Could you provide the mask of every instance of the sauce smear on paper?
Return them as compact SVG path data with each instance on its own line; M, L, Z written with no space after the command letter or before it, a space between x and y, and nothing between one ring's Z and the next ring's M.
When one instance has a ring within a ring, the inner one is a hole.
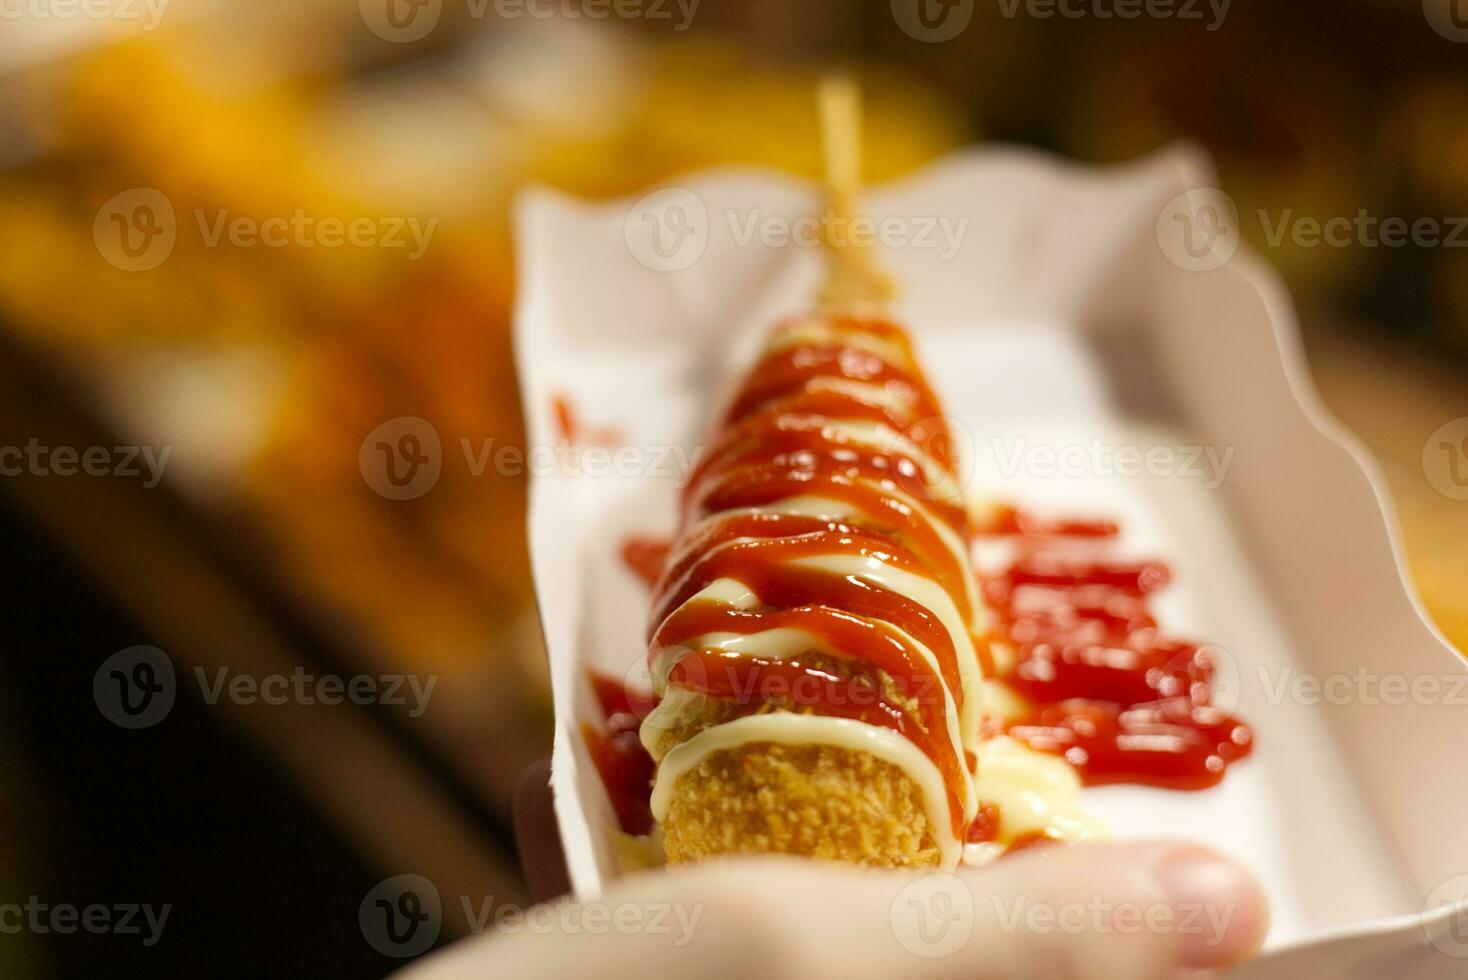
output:
M1012 508L1002 508L977 537L999 538L1013 544L1014 558L1003 571L981 577L986 604L997 613L996 639L1014 648L1014 663L998 677L1031 703L1026 715L999 727L1038 750L1059 754L1077 768L1085 784L1135 783L1177 790L1203 789L1220 783L1228 766L1250 753L1253 737L1248 726L1214 704L1217 655L1213 648L1169 638L1160 632L1147 600L1170 580L1168 567L1156 562L1122 562L1106 556L1106 544L1120 532L1113 522L1038 519Z
M667 538L644 536L631 536L623 542L621 555L624 565L650 588L655 586L665 566L671 543Z
M592 680L593 688L603 716L602 727L584 724L581 730L587 746L609 795L621 829L626 833L639 836L649 834L654 824L650 806L650 795L655 765L640 740L638 731L642 721L654 706L653 697L633 692L615 679L593 673Z

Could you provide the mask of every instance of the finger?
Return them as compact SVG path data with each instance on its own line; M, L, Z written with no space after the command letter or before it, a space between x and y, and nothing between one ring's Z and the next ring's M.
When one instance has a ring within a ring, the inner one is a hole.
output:
M514 827L522 872L533 898L540 903L569 893L569 879L554 809L553 795L550 786L551 761L547 758L530 765L522 775L516 788L514 802Z
M954 876L947 889L959 900L965 890L972 903L972 936L963 941L964 920L948 912L958 939L941 934L937 914L943 912L944 888L909 884L892 908L891 924L899 946L922 957L940 960L946 955L962 964L955 975L940 962L932 976L958 975L1001 978L1042 977L1118 980L1145 980L1176 976L1180 971L1215 970L1230 966L1255 954L1267 930L1268 902L1254 878L1240 866L1206 849L1184 844L1153 843L1042 848L1010 857L979 873Z
M911 876L866 872L816 872L792 862L746 862L708 869L706 881L680 883L679 894L707 903L698 940L719 948L741 945L738 939L717 934L727 920L745 932L742 942L777 951L777 962L806 964L803 972L778 974L797 978L824 975L833 949L843 953L838 969L844 977L983 978L994 980L1040 977L1074 980L1149 980L1174 976L1179 970L1214 970L1232 965L1257 951L1267 927L1267 900L1248 871L1210 851L1186 844L1151 843L1042 848L1010 857L985 870Z
M698 868L629 878L605 903L566 907L555 926L451 949L421 966L413 980L445 980L490 975L563 975L589 971L612 980L691 972L710 977L755 975L800 980L877 978L1011 980L1058 977L1073 980L1164 980L1183 970L1222 968L1253 954L1262 938L1268 913L1264 897L1248 872L1208 851L1182 844L1055 847L1007 859L984 871L912 876L774 859L715 862Z
M755 882L755 900L770 904L780 897L773 936L760 940L775 948L810 948L858 950L860 956L844 967L850 976L973 977L1007 980L1031 977L1120 980L1146 980L1172 976L1179 970L1220 969L1256 953L1267 927L1268 903L1254 878L1240 866L1208 850L1185 844L1151 843L1042 848L1012 856L985 870L912 876L849 872L829 883L787 862L763 869L728 867L704 887L710 903L705 914L711 928L719 922L720 901L751 893L744 883ZM743 909L736 920L753 914Z

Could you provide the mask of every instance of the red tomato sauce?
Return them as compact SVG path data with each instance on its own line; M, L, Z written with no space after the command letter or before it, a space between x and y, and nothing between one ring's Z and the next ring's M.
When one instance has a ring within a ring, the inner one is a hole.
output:
M1085 784L1132 783L1177 790L1203 789L1219 784L1228 766L1248 755L1254 740L1249 726L1214 705L1215 659L1209 648L1160 634L1147 599L1169 582L1169 569L1159 562L1123 562L1108 558L1096 545L1116 537L1120 529L1110 521L1043 520L1005 507L976 536L1003 537L1015 543L1016 557L1004 571L982 578L985 601L997 615L996 640L1010 643L1016 654L1014 666L1000 677L1033 705L1025 717L1000 727L1033 748L1061 755L1079 771Z

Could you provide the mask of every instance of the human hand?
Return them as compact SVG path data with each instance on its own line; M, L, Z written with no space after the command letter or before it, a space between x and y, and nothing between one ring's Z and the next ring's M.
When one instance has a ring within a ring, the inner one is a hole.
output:
M1040 977L1073 980L1151 980L1231 965L1256 951L1267 918L1263 895L1241 868L1197 847L1172 844L1091 844L1037 849L1004 859L987 869L924 875L871 871L778 858L717 861L687 869L630 876L598 902L547 909L538 928L523 920L512 935L490 935L458 944L411 971L404 980L463 980L486 977L595 977L620 980L683 976L744 978L878 980L961 977L1009 980Z
M1002 859L989 868L927 874L875 871L780 858L730 860L627 877L595 903L556 903L507 921L499 932L458 944L410 969L403 980L464 980L468 978L592 976L614 980L647 980L663 976L814 978L923 980L927 978L1153 980L1222 969L1255 953L1267 928L1265 896L1248 871L1208 850L1181 843L1110 843L1040 847ZM550 880L538 836L552 829L547 802L529 793L520 800L518 819L531 882Z

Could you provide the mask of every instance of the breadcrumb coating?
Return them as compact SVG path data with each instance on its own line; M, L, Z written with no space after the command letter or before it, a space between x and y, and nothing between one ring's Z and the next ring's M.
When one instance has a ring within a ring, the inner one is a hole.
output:
M668 863L680 863L737 853L782 853L883 867L913 867L939 864L940 852L931 829L921 789L901 768L866 753L833 746L757 742L714 753L678 780L663 825ZM792 710L808 713L810 708L769 700L740 703L714 698L697 698L688 704L676 727L657 736L651 751L656 760L705 729L748 714ZM901 696L889 675L868 665L807 651L800 659L841 677L860 672L872 678L888 699L904 705L916 724L919 716L911 701Z
M714 753L678 779L664 824L666 857L670 864L695 861L723 855L780 853L881 867L937 866L941 857L918 786L898 767L865 753L831 746L755 742Z

